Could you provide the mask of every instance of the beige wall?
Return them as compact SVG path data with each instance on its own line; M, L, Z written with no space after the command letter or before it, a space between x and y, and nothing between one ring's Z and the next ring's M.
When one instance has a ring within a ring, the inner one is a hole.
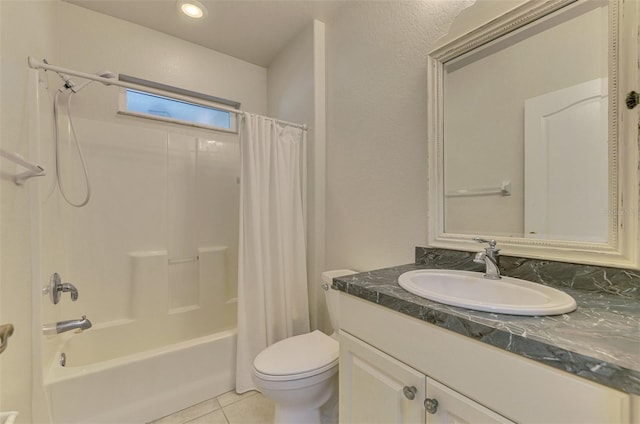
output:
M267 70L268 78L268 115L291 122L308 124L307 155L307 171L308 179L307 202L307 276L308 274L310 324L312 329L321 328L328 331L323 297L319 285L320 274L324 269L324 218L325 142L325 23L315 20L289 43L272 62Z
M415 245L425 245L427 237L427 196L426 57L439 38L445 34L456 15L472 2L458 1L435 2L409 1L379 1L375 2L348 2L327 24L327 215L326 264L328 268L344 267L365 270L413 262Z
M0 167L0 323L12 323L16 329L7 349L0 357L0 411L15 410L21 411L18 422L25 423L31 422L32 350L32 312L32 298L29 213L29 194L27 186L16 186L11 177L16 171L15 166L2 158ZM29 157L28 141L27 100L26 96L28 81L26 61L27 53L39 57L54 57L54 32L55 4L50 2L1 1L0 5L1 69L1 148Z
M107 70L241 102L243 110L264 114L267 110L267 74L264 68L206 48L123 20L110 17L69 3L58 1L57 44L60 66L90 72ZM114 100L118 90L108 90L104 98L84 102L80 96L76 99L78 112L87 117L101 119L114 116Z

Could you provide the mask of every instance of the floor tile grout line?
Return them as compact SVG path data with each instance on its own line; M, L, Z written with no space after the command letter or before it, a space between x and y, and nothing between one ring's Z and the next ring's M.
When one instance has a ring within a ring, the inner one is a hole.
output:
M170 417L176 416L188 410L193 408L198 405L215 399L218 406L218 408L207 411L202 414L190 419L187 421L180 420L179 424L186 424L205 415L222 409L221 405L217 399L217 397L213 397L200 402L167 415L156 419L146 424L153 424L158 423Z
M152 421L146 424L152 424L157 422L179 414L201 403L207 402L212 400L216 400L217 405L218 403L218 408L203 413L186 421L180 420L180 424L187 424L209 414L210 414L219 410L222 411L224 417L227 423L230 424L230 421L224 408L230 407L230 406L249 399L261 393L258 391L253 391L253 393L249 395L244 395L248 392L241 394L236 394L237 398L227 404L223 406L219 399L223 394L203 401L165 416Z
M221 409L227 423L228 424L230 424L230 421L226 411L225 412L225 408L243 401L248 399L254 396L260 392L256 392L248 396L242 397L237 398L236 400L224 406L221 406ZM243 395L238 395L241 396Z
M244 400L252 397L258 394L260 394L261 393L257 391L253 391L252 395L244 396L245 394L236 394L238 397L236 399L224 406L223 407L218 398L222 396L223 395L221 395L217 397L216 398L220 404L222 409L223 408L229 406L233 404Z
M222 407L221 410L225 419L226 423L229 424L230 424L230 421L226 413L225 408L226 407ZM231 405L230 403L229 405Z
M182 422L181 424L188 424L196 420L205 416L213 413L219 410L223 412L223 416L224 414L224 412L222 407L219 408L211 411L206 412L203 414L196 417L192 418L187 421ZM225 414L225 418L226 420L226 416ZM228 424L228 419L227 422Z

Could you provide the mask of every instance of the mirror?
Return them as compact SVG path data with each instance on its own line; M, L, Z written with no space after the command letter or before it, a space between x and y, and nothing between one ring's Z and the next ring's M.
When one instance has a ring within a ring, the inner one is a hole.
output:
M545 2L527 2L485 25L431 52L429 56L430 246L478 250L469 239L479 236L495 239L512 254L586 262L635 265L635 254L629 243L622 202L629 184L621 184L622 146L619 128L619 93L620 5L617 1L595 0L557 0ZM627 216L627 223L635 232L635 223Z

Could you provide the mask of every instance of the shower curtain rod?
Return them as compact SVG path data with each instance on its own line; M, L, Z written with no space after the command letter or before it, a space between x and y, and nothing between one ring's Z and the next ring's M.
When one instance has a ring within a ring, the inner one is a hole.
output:
M94 81L100 82L106 85L111 85L138 90L161 96L168 96L165 91L132 83L125 82L115 79L102 77L95 74L91 74L73 70L53 65L39 61L31 56L28 56L28 64L30 68L48 70ZM181 95L176 93L170 93L170 97L192 103L209 106L188 96ZM307 124L299 124L278 119L272 118L278 123L307 130ZM247 112L237 109L216 105L214 108L239 115L243 115Z

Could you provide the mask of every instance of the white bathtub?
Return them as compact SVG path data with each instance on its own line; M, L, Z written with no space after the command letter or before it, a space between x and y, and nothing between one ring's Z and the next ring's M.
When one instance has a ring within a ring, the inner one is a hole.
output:
M57 424L86 423L144 423L229 391L235 386L235 362L236 330L230 330L148 351L91 364L73 365L74 350L82 349L82 343L71 343L82 339L78 337L71 338L61 346L45 377L45 386L49 394L52 422ZM64 351L69 358L67 366L63 367L58 363L59 354Z

